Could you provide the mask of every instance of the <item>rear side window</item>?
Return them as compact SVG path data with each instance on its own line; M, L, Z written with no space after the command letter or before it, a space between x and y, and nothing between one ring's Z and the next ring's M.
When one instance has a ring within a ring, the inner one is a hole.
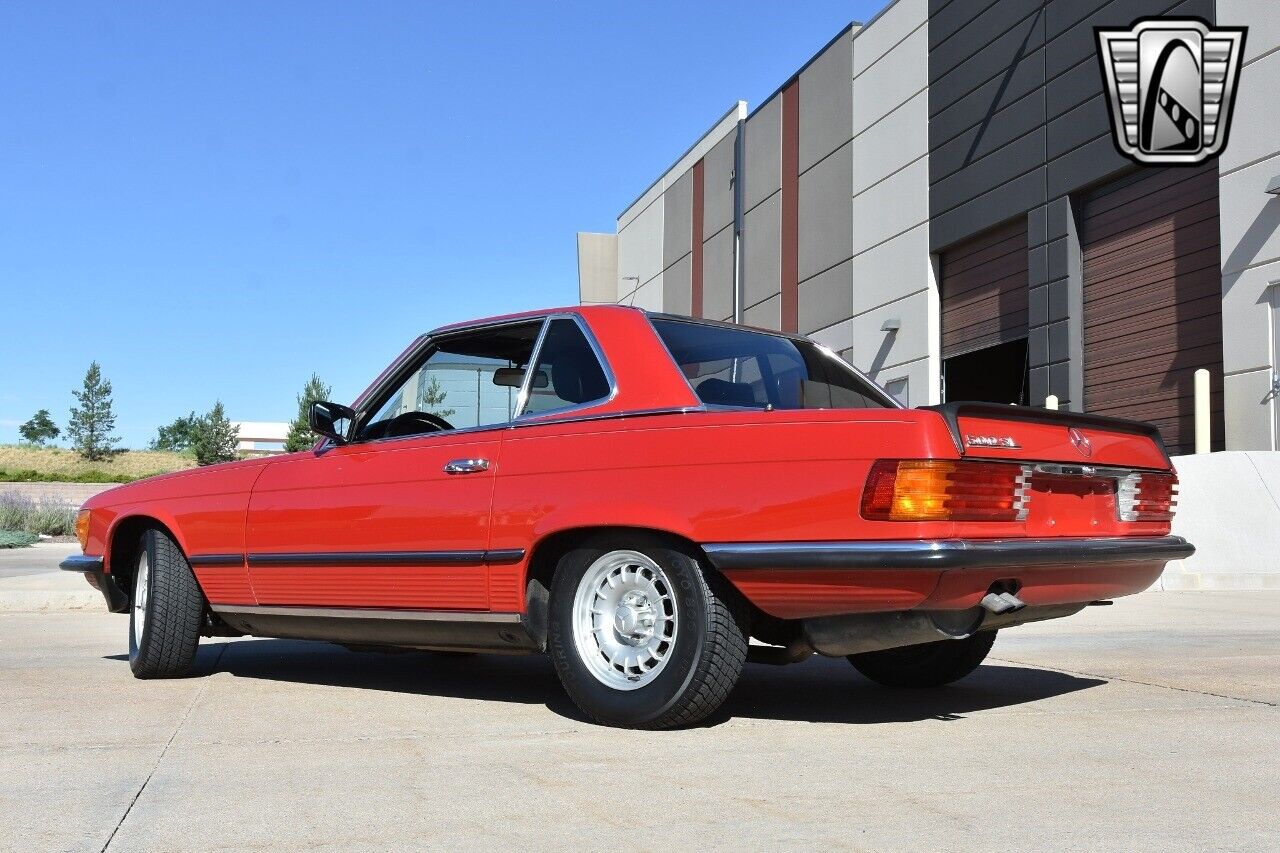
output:
M832 409L893 408L893 401L841 361L810 342L738 328L654 318L653 326L703 404L780 409Z
M542 344L528 398L522 414L537 414L586 404L602 400L610 394L610 385L603 367L579 325L573 319L556 319L551 321Z

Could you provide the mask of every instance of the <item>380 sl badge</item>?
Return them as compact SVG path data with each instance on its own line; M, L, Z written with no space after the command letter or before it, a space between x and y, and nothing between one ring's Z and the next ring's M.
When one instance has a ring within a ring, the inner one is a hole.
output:
M973 447L1014 449L1018 449L1021 447L1012 436L965 435L966 446Z

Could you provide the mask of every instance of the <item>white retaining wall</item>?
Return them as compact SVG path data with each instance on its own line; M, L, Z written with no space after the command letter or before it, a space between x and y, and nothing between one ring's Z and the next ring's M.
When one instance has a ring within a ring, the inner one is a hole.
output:
M1180 480L1177 510L1172 532L1185 537L1195 545L1198 551L1190 558L1169 563L1161 579L1160 588L1170 590L1205 589L1280 589L1280 451L1232 451L1173 458Z

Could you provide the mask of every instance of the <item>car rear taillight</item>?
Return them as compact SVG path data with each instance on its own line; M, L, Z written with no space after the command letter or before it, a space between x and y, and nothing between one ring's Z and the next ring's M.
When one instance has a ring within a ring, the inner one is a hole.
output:
M1017 464L970 461L918 460L880 460L873 465L863 494L862 515L870 520L916 521L1021 521L1027 518L1031 467Z
M1172 520L1176 505L1177 479L1175 474L1144 472L1131 472L1117 481L1116 499L1117 517L1121 522L1168 522Z

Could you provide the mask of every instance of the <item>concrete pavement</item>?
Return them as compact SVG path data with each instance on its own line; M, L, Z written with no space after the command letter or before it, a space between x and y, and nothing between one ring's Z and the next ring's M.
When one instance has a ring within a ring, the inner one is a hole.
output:
M350 849L493 847L588 849L604 847L910 849L1274 849L1280 846L1275 765L1280 764L1280 594L1274 593L1147 593L1067 619L1002 633L987 664L961 684L935 691L896 694L861 680L843 660L816 659L787 669L749 665L738 688L712 724L688 732L646 733L606 729L581 721L541 657L354 654L328 644L254 639L205 641L198 676L177 681L136 682L123 658L126 618L97 612L0 615L0 848L73 850Z
M74 542L43 542L29 547L13 549L0 549L0 613L17 612L79 610L99 610L105 607L101 593L89 586L83 575L61 571L57 565L68 555L79 552L79 545Z
M104 609L102 593L89 586L83 575L61 571L57 566L66 556L81 551L77 543L42 542L25 548L0 549L0 612L19 612Z

